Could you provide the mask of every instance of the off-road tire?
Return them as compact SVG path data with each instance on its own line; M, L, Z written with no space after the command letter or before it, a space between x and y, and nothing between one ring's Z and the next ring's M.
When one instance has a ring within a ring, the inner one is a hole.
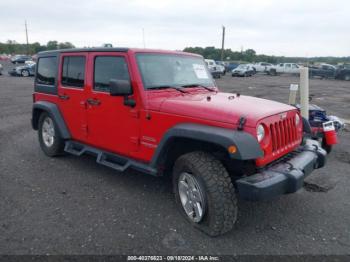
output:
M232 229L237 219L237 211L238 211L236 194L230 177L227 171L221 162L212 155L208 153L199 151L185 154L176 160L173 170L173 187L175 195L175 199L180 213L196 228L211 236L216 236L224 234ZM187 215L181 203L178 187L178 181L181 173L188 172L195 177L200 186L206 201L206 205L203 218L197 223L193 222Z
M65 142L63 138L61 136L56 124L54 120L47 112L42 112L39 119L38 130L38 137L40 145L41 148L46 155L52 157L58 156L64 154L64 148ZM54 127L54 133L55 133L54 137L54 141L52 145L51 146L47 146L44 142L42 133L43 124L46 118L50 118L52 120Z

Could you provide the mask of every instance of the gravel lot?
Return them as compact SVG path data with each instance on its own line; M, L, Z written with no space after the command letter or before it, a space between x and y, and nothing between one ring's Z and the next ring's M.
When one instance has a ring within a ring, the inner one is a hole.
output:
M240 201L239 218L235 230L221 237L213 239L193 229L181 217L176 210L169 180L162 178L156 178L136 173L119 174L115 171L96 164L94 158L69 156L51 159L45 156L40 150L36 134L30 126L33 84L33 78L11 77L3 74L0 78L0 254L185 254L350 254L350 133L348 128L340 136L340 143L329 157L328 166L313 173L308 180L310 187L305 188L294 194L281 197L272 201L256 203ZM216 81L222 90L272 99L284 102L288 101L288 88L291 83L297 83L299 78L291 76L274 77L258 75L248 78L233 78L228 75ZM350 82L331 80L310 80L313 102L327 109L330 113L346 119L350 119ZM10 65L5 64L6 72Z

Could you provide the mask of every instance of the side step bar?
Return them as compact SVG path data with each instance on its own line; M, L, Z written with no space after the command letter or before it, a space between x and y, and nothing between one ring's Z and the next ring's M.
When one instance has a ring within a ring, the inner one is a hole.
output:
M97 157L96 163L109 167L120 172L123 172L130 168L141 172L156 176L158 172L156 171L158 170L146 164L112 153L108 152L74 141L66 141L64 151L71 154L76 156L80 156L84 154L89 154Z

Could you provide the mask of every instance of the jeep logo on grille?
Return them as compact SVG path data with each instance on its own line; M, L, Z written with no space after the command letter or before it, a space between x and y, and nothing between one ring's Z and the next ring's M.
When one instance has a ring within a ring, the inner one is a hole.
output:
M287 113L283 113L281 114L280 115L280 119L282 120L286 118L287 117Z

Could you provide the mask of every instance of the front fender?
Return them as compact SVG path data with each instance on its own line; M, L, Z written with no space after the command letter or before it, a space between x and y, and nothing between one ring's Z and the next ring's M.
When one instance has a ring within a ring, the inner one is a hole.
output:
M151 162L151 166L156 166L164 157L173 139L180 138L192 139L198 141L208 142L221 147L228 152L227 148L232 145L236 145L237 151L233 154L229 154L232 159L247 160L255 159L263 156L263 152L261 149L257 139L247 132L217 127L194 124L180 124L173 127L166 132L158 146Z

